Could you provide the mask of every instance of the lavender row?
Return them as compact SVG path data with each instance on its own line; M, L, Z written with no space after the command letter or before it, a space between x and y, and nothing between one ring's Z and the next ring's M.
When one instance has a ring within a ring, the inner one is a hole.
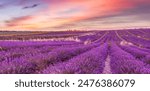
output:
M0 51L0 56L1 54L0 58L0 62L2 61L9 60L7 59L13 60L13 59L21 57L25 55L27 56L28 55L32 55L32 56L37 54L40 53L45 53L49 52L54 49L58 47L56 46L46 46L48 45L42 47L36 48L38 47L32 47L28 46L26 47L22 47L12 48L6 51L4 50L5 51Z
M66 45L70 45L81 44L79 42L67 41L0 41L0 46L1 48L5 47L9 47L7 48L12 47L17 47L24 46L22 47L27 46L32 46L45 45L57 46L60 45L58 46Z
M121 37L127 41L128 41L139 46L144 46L142 47L150 48L150 40L147 40L136 37L124 31L125 32L119 32L121 31L118 32Z
M0 66L4 68L1 68L1 73L17 73L15 74L21 73L19 74L26 73L35 73L36 71L44 68L51 64L51 65L57 63L57 62L61 62L69 59L73 57L74 56L79 55L79 54L84 52L88 50L97 46L97 44L93 44L95 45L84 46L80 46L69 48L62 47L60 48L54 49L53 51L46 53L39 53L35 55L28 55L28 54L23 56L19 58L16 58L12 60L13 59L7 59L4 61L0 62ZM32 70L32 71L30 70L31 68ZM23 71L20 71L21 70Z
M138 37L149 39L150 39L150 34L148 33L146 33L141 30L142 31L138 30L140 31L134 30L136 31L132 30L133 31L129 30L131 31L127 31L137 36Z
M94 32L92 33L83 35L78 37L81 41L91 41L92 42L100 38L105 32Z
M53 73L58 74L58 73L61 74L98 74L102 73L103 69L105 64L104 65L107 55L107 44L105 44L101 46L93 49L85 53L79 55L65 62L63 62L53 65L55 66L50 66L48 67L44 70L38 73L47 74L55 74Z
M140 61L135 59L132 55L124 51L115 44L112 44L110 48L110 53L111 65L112 73L119 74L149 74L150 72L150 68L146 66L146 64Z
M122 39L119 39L115 31L107 31L103 36L96 41L96 42L101 43L107 43L108 41L108 43L112 41L115 42L119 43L121 40Z
M31 57L26 57L22 58L27 60L25 61L28 61L36 65L37 66L37 70L40 70L50 65L52 65L56 63L63 62L71 58L87 51L93 48L99 46L96 44L92 44L94 45L89 45L85 46L81 45L83 46L72 47L68 48L69 47L63 47L57 48L48 53L39 54Z
M141 61L146 62L144 63L150 64L150 52L149 51L144 49L138 48L131 46L132 47L128 46L121 46L122 49L128 52L136 58L140 60Z
M28 74L36 72L35 71L35 65L24 60L25 59L19 60L21 59L16 59L14 60L10 60L1 62L0 65L0 74Z
M147 55L149 55L150 53L137 49L133 47L127 46L120 46L121 48L129 53L138 59L141 60Z

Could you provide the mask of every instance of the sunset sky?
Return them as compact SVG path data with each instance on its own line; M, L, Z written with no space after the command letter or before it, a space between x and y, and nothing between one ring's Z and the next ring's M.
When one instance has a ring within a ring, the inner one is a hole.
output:
M150 0L0 0L0 30L20 30L47 31L55 31L75 29L78 30L91 30L108 29L137 28L141 28L150 27Z

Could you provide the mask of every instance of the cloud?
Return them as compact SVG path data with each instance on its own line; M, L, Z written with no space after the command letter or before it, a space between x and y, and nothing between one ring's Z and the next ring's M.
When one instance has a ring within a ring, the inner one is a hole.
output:
M27 9L34 8L40 5L38 4L34 4L31 6L26 6L21 9Z
M32 19L32 16L23 16L21 17L16 17L10 20L6 21L5 22L6 26L11 27L16 26L20 26L21 25L26 21Z
M115 26L119 26L119 23L123 24L127 24L131 25L132 24L130 23L135 24L135 20L140 23L137 24L141 24L140 22L146 21L150 20L149 15L150 17L150 9L149 11L150 5L150 0L18 0L15 2L11 3L13 5L19 6L18 8L24 7L20 10L24 9L28 9L24 13L34 10L29 8L35 8L37 11L27 16L24 16L20 17L19 15L15 17L19 17L17 18L12 18L12 19L5 22L7 26L11 26L15 27L16 26L20 26L22 29L22 26L27 26L32 25L32 27L27 27L31 29L33 28L46 29L66 29L72 27L70 28L76 27L74 28L80 27L85 28L92 27L98 28L99 26L97 23L110 24L107 26L111 25ZM0 7L4 7L7 5L4 5L0 4ZM10 1L14 1L15 0L10 0L8 5L10 5ZM35 7L39 6L40 4L40 7L36 8ZM129 21L124 19L130 19ZM8 0L4 0L7 1L8 3ZM145 24L144 22L142 25ZM109 19L110 21L107 20Z
M0 4L0 9L1 9L5 6L3 4Z
M1 0L0 3L0 9L3 8L5 8L15 6L16 8L16 6L20 8L20 6L27 8L33 8L39 5L40 4L34 4L35 3L41 3L42 0ZM30 4L32 4L34 5L30 6L26 6Z
M26 6L21 9L27 9L34 8L40 5L41 4L34 4L31 6Z

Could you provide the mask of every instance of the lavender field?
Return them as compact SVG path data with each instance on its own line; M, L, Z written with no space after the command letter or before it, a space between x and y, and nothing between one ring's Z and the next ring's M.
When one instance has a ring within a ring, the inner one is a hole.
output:
M0 34L0 74L150 74L150 29L127 29L125 30L121 30L99 31L77 31L55 32L19 32L11 31L13 32L1 31Z

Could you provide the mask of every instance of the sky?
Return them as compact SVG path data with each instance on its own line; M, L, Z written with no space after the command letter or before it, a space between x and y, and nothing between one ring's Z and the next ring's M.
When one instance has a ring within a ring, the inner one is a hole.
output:
M3 30L20 30L47 31L51 31L72 30L93 30L112 29L116 29L137 28L146 28L150 27L150 0L0 0L0 31Z

